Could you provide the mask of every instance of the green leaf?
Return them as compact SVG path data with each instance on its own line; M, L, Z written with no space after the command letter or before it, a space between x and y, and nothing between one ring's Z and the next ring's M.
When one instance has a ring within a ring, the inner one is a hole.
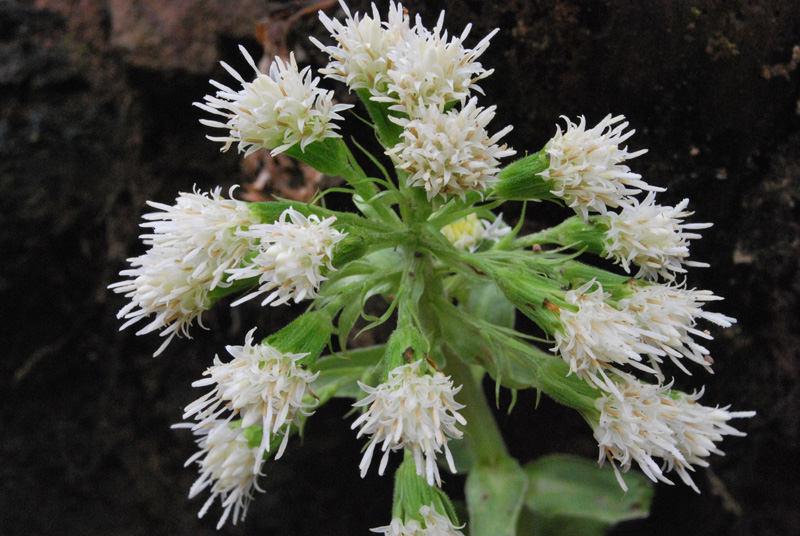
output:
M515 313L515 307L505 297L494 282L490 281L477 281L470 291L467 304L468 311L473 315L481 319L496 325L510 329L514 329Z
M470 535L475 536L515 536L518 518L521 511L528 483L527 475L514 460L508 459L497 465L483 465L475 467L468 476L465 489L470 519Z
M620 488L613 470L609 467L601 468L594 461L567 455L550 455L526 465L524 470L529 480L529 485L525 498L525 505L549 530L540 534L602 534L597 528L604 529L625 520L644 518L648 516L653 494L652 484L641 474L630 472L624 476L630 490L626 493ZM591 532L565 527L584 527L586 531L594 527ZM566 528L550 532L556 526Z

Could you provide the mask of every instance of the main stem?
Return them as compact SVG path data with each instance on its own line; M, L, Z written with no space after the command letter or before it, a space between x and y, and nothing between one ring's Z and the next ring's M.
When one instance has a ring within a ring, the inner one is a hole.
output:
M465 435L470 447L470 451L475 465L494 466L503 460L510 459L504 440L493 416L482 387L480 379L474 375L470 366L459 358L450 348L444 345L443 352L448 360L446 369L455 384L460 384L462 387L458 397L465 406L460 412L467 421Z

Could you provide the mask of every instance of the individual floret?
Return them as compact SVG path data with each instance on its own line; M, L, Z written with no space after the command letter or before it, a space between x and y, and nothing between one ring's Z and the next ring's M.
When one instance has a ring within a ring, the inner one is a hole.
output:
M345 104L332 104L333 92L318 88L319 78L313 78L309 66L299 71L293 53L288 63L276 56L268 75L261 72L248 52L240 45L240 50L256 73L256 79L248 83L238 72L222 61L222 66L244 87L237 91L211 79L211 84L218 88L216 95L206 95L204 103L194 103L201 109L224 118L224 122L215 120L201 119L201 124L229 131L223 136L207 136L211 140L225 143L222 150L227 151L234 142L240 151L248 155L262 148L270 149L273 156L299 144L302 151L311 143L341 136L335 131L339 128L331 120L341 120L340 112L353 106Z
M438 371L430 375L420 371L422 360L400 366L389 372L387 381L374 388L359 382L360 387L367 393L366 397L355 403L354 407L369 407L353 424L352 429L361 426L358 436L371 435L371 440L360 464L361 476L366 476L376 446L382 442L381 449L384 453L377 472L382 475L388 462L389 452L407 447L413 452L417 474L426 478L429 485L442 485L435 457L444 450L451 473L456 471L454 460L447 444L450 439L460 439L464 433L456 427L456 422L465 425L466 421L457 411L465 406L455 402L454 397L462 388L454 388L451 380Z

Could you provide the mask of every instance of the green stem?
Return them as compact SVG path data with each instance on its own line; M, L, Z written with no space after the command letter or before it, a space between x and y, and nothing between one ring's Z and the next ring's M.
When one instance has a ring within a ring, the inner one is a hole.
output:
M465 433L475 465L484 465L495 466L505 460L511 459L500 431L495 421L484 393L479 378L474 375L470 366L459 358L448 346L444 345L442 349L447 359L446 371L450 374L454 384L460 384L462 387L458 397L465 406L460 412L468 422Z

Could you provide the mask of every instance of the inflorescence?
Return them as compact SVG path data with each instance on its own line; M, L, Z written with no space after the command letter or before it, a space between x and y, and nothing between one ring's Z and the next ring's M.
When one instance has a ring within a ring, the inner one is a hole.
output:
M119 312L125 327L141 322L137 336L157 331L165 340L154 353L159 356L176 336L188 337L195 320L220 301L276 306L304 302L308 309L278 333L259 341L251 328L241 346L227 346L228 359L216 358L194 386L208 390L185 408L182 426L196 434L199 451L186 462L200 467L190 498L210 490L200 516L219 498L223 511L218 527L244 518L267 459L279 459L314 411L334 396L359 397L353 405L361 412L350 426L367 439L360 469L363 478L377 449L381 450L378 475L388 470L391 452L402 452L391 523L372 531L388 535L457 535L463 527L441 488L440 464L455 474L458 464L449 444L468 437L463 448L475 471L491 463L512 463L496 431L480 387L484 373L512 389L535 388L580 412L594 432L601 464L610 463L623 490L628 488L622 476L635 463L650 480L671 483L669 472L699 492L691 473L707 464L725 435L744 435L728 423L755 413L700 405L701 391L689 395L674 388L673 372L711 371L710 332L700 322L726 328L736 320L704 308L722 297L686 286L686 269L709 266L689 258L690 246L710 224L689 222L688 199L674 206L657 205L656 195L665 189L646 182L626 164L647 151L623 146L634 134L623 117L609 114L593 127L567 119L540 151L508 164L516 151L501 141L513 127L489 128L497 107L479 105L480 82L493 73L479 62L496 30L468 49L469 26L457 37L444 30L444 11L431 31L394 1L384 21L374 4L369 14L352 13L342 1L343 21L319 12L332 44L311 40L330 60L319 73L357 93L384 153L395 174L367 175L338 131L351 104L339 104L308 66L300 70L294 57L274 59L267 74L240 48L253 73L244 76L223 63L238 87L212 81L216 91L196 106L215 117L200 122L221 132L208 138L248 155L261 149L288 154L326 173L343 176L360 215L297 202L249 203L222 196L221 188L179 194L174 205L148 202L157 211L145 215L143 243L150 248L119 274L125 279L108 287L131 300ZM507 201L552 201L575 211L558 226L525 235L491 211ZM353 349L356 322L361 317L374 327L396 317L396 329L386 344ZM542 349L513 327L515 309L534 321L546 343ZM389 308L379 319L364 311L366 301L380 294ZM625 275L580 263L579 255L608 259Z

